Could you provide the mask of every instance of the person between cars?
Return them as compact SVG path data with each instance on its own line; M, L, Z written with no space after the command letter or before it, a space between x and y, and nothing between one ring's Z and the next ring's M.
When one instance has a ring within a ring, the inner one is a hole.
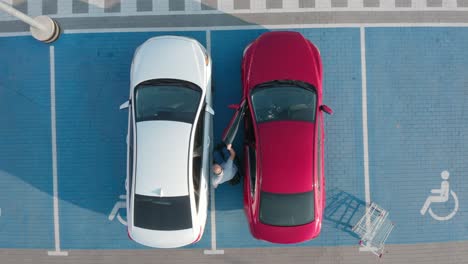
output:
M232 144L228 144L225 148L224 146L220 151L214 151L214 163L212 168L213 172L212 184L215 189L219 185L230 180L233 185L238 183L241 176L237 175L238 169L234 161L236 154L235 150L232 148ZM235 176L239 178L239 179L236 179Z

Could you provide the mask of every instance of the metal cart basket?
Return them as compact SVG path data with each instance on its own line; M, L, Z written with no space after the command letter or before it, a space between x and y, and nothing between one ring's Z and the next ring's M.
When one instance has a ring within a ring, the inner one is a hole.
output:
M364 216L353 226L352 231L358 235L361 239L359 243L361 247L367 250L372 252L378 256L381 257L384 251L384 244L394 227L394 223L390 221L388 217L389 213L374 203L371 203L368 207Z

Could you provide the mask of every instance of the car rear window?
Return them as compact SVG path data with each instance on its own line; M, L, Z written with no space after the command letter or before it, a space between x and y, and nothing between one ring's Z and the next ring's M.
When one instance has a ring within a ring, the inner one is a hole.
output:
M281 194L265 192L260 192L260 221L265 224L277 226L295 226L307 224L314 220L314 196L312 191L294 194Z
M160 197L148 196L136 194L134 201L134 225L137 227L154 230L163 230L161 231L178 230L192 228L190 200L189 196L167 197Z

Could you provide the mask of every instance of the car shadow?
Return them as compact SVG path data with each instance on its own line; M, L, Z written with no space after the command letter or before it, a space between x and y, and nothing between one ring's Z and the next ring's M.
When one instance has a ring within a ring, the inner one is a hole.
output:
M55 48L56 79L56 127L58 194L60 201L60 207L77 207L96 212L107 218L116 203L121 202L120 195L125 194L126 158L127 111L119 111L119 105L128 98L131 60L135 49L146 40L154 35L174 34L191 37L196 36L202 44L206 42L205 31L208 27L191 27L187 32L174 27L174 31L160 32L153 28L139 32L86 33L85 29L81 34L64 34L53 44ZM0 171L17 178L29 188L34 188L53 197L55 193L53 189L50 112L49 69L42 64L30 63L26 67L24 61L29 61L33 58L49 60L49 47L28 37L5 39L5 48L18 46L26 51L31 50L5 63L8 75L0 93L7 94L3 101L3 113L0 120L10 124L8 130L10 134L2 143ZM236 82L237 89L228 89L230 83L225 83L223 78L216 78L224 69L222 63L213 64L213 77L216 81L217 89L213 99L216 112L214 120L215 140L219 137L218 133L229 121L231 110L227 108L227 103L236 103L233 97L240 97L240 63L244 44L223 57L231 58L236 64L230 66L238 70L230 73ZM217 189L220 199L233 202L219 203L220 209L242 208L242 182L232 187L227 183ZM209 20L211 16L234 25L257 25L226 13L218 12L204 16L202 12L194 17L194 25L199 25L201 20ZM57 18L62 30L75 29L70 18ZM19 188L11 188L8 197L29 195L15 192ZM217 9L217 7L202 3L201 11ZM21 78L19 72L36 72L28 78ZM200 1L185 1L185 5L200 5ZM265 29L244 40L247 44ZM223 44L212 40L212 50ZM32 113L40 113L34 120L26 119ZM71 209L61 209L61 214L73 214ZM90 21L107 18L89 17ZM18 119L11 124L11 115ZM36 89L39 83L44 89ZM138 16L128 17L131 26L130 20ZM70 55L72 50L77 55ZM127 28L126 24L120 27Z

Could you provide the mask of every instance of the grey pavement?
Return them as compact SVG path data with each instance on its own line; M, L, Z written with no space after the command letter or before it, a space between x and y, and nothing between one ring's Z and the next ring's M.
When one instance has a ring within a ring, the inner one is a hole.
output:
M443 23L448 24L452 23L463 24L468 23L468 0L363 0L359 1L345 0L170 0L160 0L156 1L146 0L107 0L95 1L73 0L9 0L12 5L31 16L46 14L56 19L63 30L72 30L134 28L218 27L256 25L265 26L311 24L356 24ZM26 32L30 29L26 24L5 13L0 12L0 33Z
M60 17L77 15L82 16L87 14L118 13L124 14L137 13L146 13L150 12L155 13L176 12L195 13L201 11L205 12L210 11L214 12L219 11L226 13L247 11L255 13L269 11L291 11L304 9L314 11L318 11L328 9L344 9L349 8L355 10L373 8L371 9L398 10L404 9L423 10L429 9L446 10L462 9L468 7L468 0L357 0L247 0L138 0L29 0L5 0L18 9L33 16L43 14L56 15ZM5 16L0 15L0 20L9 18Z
M310 25L337 24L427 24L438 23L449 24L453 23L458 24L468 24L468 11L352 11L346 12L325 11L321 12L272 13L250 13L228 14L196 14L186 15L182 14L166 15L111 16L103 17L70 17L56 18L62 30L122 29L141 28L169 28L192 27L199 27L203 29L209 27L256 26L295 25L308 24ZM0 21L0 32L8 33L19 32L29 32L29 26L22 22L17 20Z
M393 264L400 264L404 263L421 264L441 263L448 264L460 264L467 263L468 257L468 242L451 242L447 243L408 245L388 245L384 256L380 258L368 252L359 252L358 246L338 247L319 247L267 248L225 249L225 255L204 255L202 250L77 250L69 251L69 256L47 256L46 250L18 250L14 249L0 250L0 263L16 264L39 263L88 264L111 263L115 264L126 263L190 263L195 264L200 263L234 263L238 264L249 263L293 263L324 264L328 263L339 264L368 264L372 263Z

